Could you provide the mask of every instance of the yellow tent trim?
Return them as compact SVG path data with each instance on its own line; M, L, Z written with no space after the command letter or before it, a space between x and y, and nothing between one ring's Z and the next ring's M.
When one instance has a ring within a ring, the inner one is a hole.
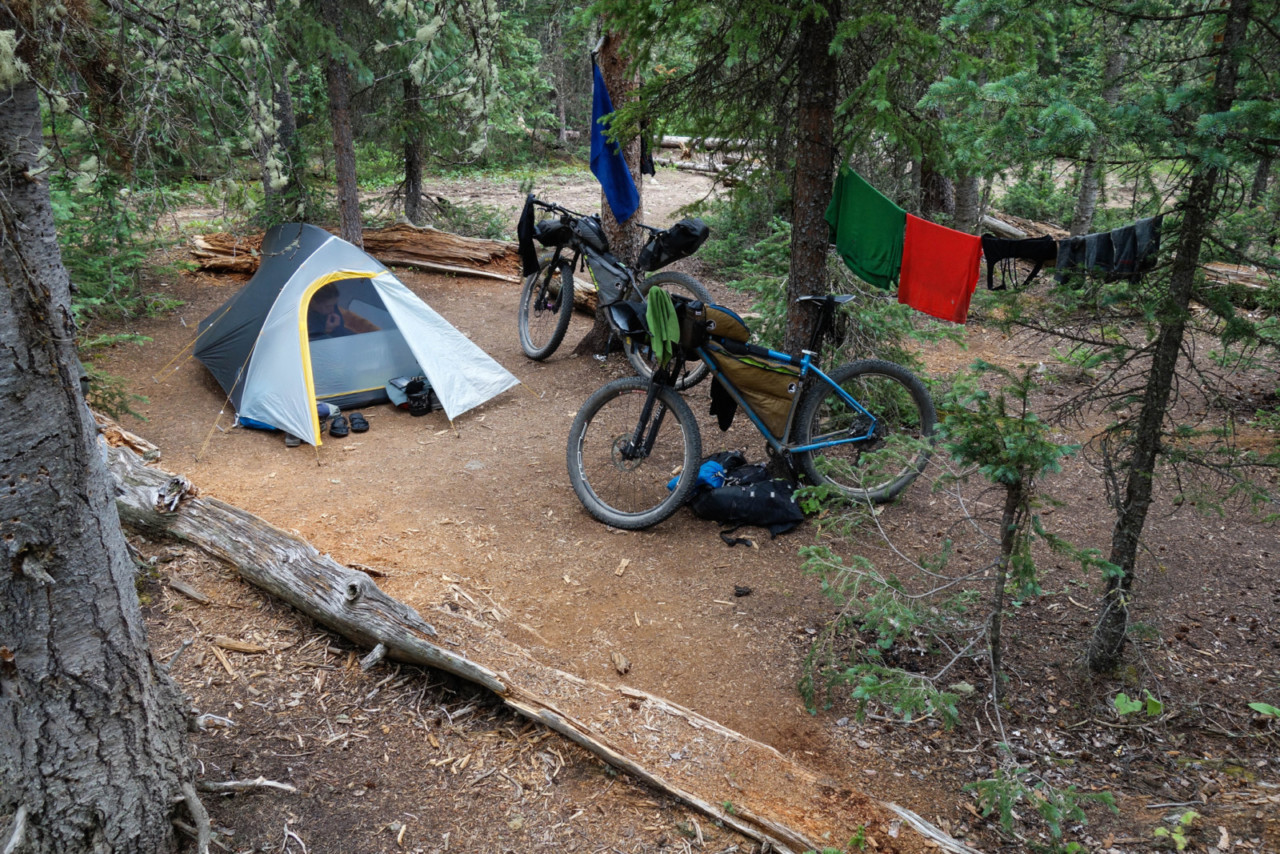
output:
M298 315L301 355L308 398L311 402L310 411L316 447L321 445L319 417L316 402L315 386L310 355L310 345L307 323L307 312L311 299L315 292L330 283L350 279L373 279L382 272L360 271L336 271L315 279L304 292Z

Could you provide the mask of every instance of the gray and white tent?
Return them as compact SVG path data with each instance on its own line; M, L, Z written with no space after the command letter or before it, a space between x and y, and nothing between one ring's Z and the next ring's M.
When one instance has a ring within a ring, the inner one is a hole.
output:
M450 420L517 384L517 379L415 295L380 263L353 245L311 225L287 224L274 227L263 238L260 267L249 283L200 323L194 354L209 370L227 393L240 419L287 431L314 445L321 445L317 401L357 407L386 400L385 385L393 377L426 375ZM364 319L365 332L309 341L307 309L314 293L331 282L336 285L343 314Z

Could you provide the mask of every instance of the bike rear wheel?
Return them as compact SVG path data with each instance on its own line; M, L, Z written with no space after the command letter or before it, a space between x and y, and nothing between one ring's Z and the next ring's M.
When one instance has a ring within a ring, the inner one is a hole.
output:
M550 256L540 259L540 271L525 278L518 311L518 324L521 347L528 358L541 361L552 355L562 342L567 330L573 309L573 278L571 266L567 263L561 263L558 270L551 267L552 260Z
M854 501L876 503L892 500L924 470L930 457L936 412L932 401L922 382L902 366L879 360L861 360L838 367L830 373L831 379L864 407L872 417L847 404L825 383L812 384L799 408L797 442L802 445L866 434L874 426L872 437L864 441L793 454L809 481L815 485L830 484Z
M650 388L649 380L629 376L603 386L588 398L571 425L567 450L567 466L574 491L588 512L600 522L622 529L633 530L649 527L672 516L686 501L695 484L701 459L701 437L694 415L682 397L670 387L658 386L650 416L640 432L648 440L648 452L633 453L633 444Z
M652 287L659 286L673 294L709 303L710 297L704 286L693 277L680 272L660 272L649 277L639 284L640 294L646 298ZM647 379L652 376L656 366L651 349L646 345L635 345L628 338L624 343L624 349L630 363L639 376ZM703 380L709 373L708 365L694 358L689 364L688 370L675 380L674 386L678 391L693 387Z

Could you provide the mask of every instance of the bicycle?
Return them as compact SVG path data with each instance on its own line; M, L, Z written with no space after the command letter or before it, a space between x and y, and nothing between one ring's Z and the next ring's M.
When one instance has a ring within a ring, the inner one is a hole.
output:
M541 362L551 356L563 342L573 310L573 271L585 267L598 290L601 307L621 301L642 301L654 285L706 303L710 297L701 283L687 274L669 271L643 278L609 252L608 242L598 216L581 214L530 195L525 202L557 216L537 223L533 238L552 251L539 258L539 270L525 278L518 310L518 325L521 347L528 358ZM650 235L640 253L637 268L651 272L693 253L705 240L708 232L701 220L685 219L668 230L641 225ZM655 371L651 351L641 341L623 338L623 348L629 362L640 376L649 377ZM677 379L676 388L693 387L707 375L706 368L692 371Z
M722 307L701 305L673 297L681 323L681 339L674 358L650 378L630 377L609 382L589 397L575 417L568 439L567 463L574 492L594 518L614 527L633 530L649 527L670 517L692 495L701 462L701 434L693 412L671 383L685 357L699 359L767 441L771 453L798 464L808 483L830 485L854 502L881 503L894 499L926 468L937 411L920 379L898 364L873 359L855 360L826 373L818 367L821 343L830 328L836 307L850 301L853 296L804 296L797 303L821 303L822 313L808 345L798 356L747 343L748 329L736 315ZM786 384L764 391L745 386L737 369L728 367L731 359L764 361ZM611 308L609 319L622 335L644 340L649 334L636 307L623 303ZM782 399L786 407L763 412L768 396Z

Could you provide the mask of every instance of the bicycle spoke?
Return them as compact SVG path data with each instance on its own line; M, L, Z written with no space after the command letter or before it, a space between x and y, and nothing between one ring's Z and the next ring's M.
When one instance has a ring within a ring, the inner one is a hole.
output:
M701 444L695 420L685 403L666 388L661 393L675 399L655 401L647 420L643 418L648 383L635 377L611 383L587 401L571 429L568 457L571 479L582 503L599 519L620 528L643 528L667 517L682 504L692 477L681 477L686 468L695 473Z

